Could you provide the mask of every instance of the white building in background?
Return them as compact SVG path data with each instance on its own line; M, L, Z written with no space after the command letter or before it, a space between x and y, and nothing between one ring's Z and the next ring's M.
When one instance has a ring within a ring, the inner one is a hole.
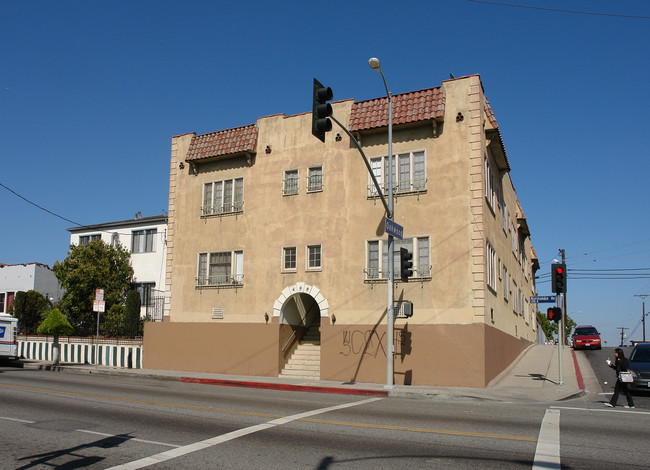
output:
M0 313L7 313L9 308L13 303L16 292L34 290L40 293L53 302L57 302L62 298L63 290L58 281L51 268L46 264L31 262L31 263L7 265L0 264Z
M82 245L87 244L96 239L100 239L106 243L114 246L119 243L131 252L131 265L134 271L132 287L140 292L141 298L141 317L147 316L154 321L161 321L163 313L167 248L167 215L162 215L147 217L143 217L136 215L135 219L69 228L71 245Z

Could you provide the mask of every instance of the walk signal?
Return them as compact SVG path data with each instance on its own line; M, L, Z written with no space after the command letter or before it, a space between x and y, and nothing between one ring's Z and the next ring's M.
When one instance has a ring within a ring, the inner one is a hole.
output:
M408 282L409 277L413 276L413 260L412 262L413 256L406 248L400 248L400 277L402 282Z
M566 293L567 284L566 279L566 265L563 263L559 264L552 264L551 269L551 282L552 292L557 294L562 293Z
M560 307L549 307L547 310L547 314L549 321L553 321L558 322L561 320L562 315L562 311Z
M314 78L313 91L312 125L312 134L324 143L325 141L325 133L332 129L332 124L329 118L332 114L332 105L326 102L333 99L333 93L331 88L323 86L319 81Z

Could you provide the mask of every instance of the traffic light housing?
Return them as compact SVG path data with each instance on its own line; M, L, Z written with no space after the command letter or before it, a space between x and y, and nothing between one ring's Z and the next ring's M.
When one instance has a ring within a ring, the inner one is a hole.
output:
M547 310L547 314L549 321L553 321L558 322L561 320L562 315L562 311L560 307L549 307Z
M552 264L551 269L551 282L552 292L557 294L562 293L566 293L567 283L566 270L566 266L563 262L558 264Z
M332 100L333 94L331 88L323 86L318 80L314 78L313 91L312 125L312 134L324 143L325 141L325 133L332 129L332 124L329 118L332 114L332 105L326 102Z
M413 255L407 249L402 247L400 250L400 277L403 282L408 282L409 277L413 276Z

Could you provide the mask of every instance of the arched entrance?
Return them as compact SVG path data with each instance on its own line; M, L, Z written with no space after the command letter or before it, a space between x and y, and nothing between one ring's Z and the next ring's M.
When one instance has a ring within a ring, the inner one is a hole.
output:
M313 323L319 317L329 317L329 304L320 291L319 287L306 285L305 283L299 282L292 286L285 288L274 303L273 310L273 316L278 317L281 324L288 324L294 326L298 326L302 324L308 326L307 319Z
M327 317L329 313L329 305L317 287L307 285L303 283L296 283L295 285L285 288L273 305L273 315L279 319L282 340L281 354L284 367L280 373L280 377L288 377L314 379L320 379L320 325L322 317Z

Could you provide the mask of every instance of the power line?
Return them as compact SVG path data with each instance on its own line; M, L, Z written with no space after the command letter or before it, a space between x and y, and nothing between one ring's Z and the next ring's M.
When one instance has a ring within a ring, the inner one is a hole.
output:
M33 202L0 182L0 186L6 189L18 197L41 210L61 219L71 223L78 226L82 226L82 224L71 220L53 212Z
M610 13L594 12L575 10L560 9L527 5L513 4L509 3L481 0L467 0L471 2L487 4L491 5L506 6L510 7L530 9L547 11L563 13L567 13L589 15L624 18L643 19L650 19L650 16L634 15L618 14Z

